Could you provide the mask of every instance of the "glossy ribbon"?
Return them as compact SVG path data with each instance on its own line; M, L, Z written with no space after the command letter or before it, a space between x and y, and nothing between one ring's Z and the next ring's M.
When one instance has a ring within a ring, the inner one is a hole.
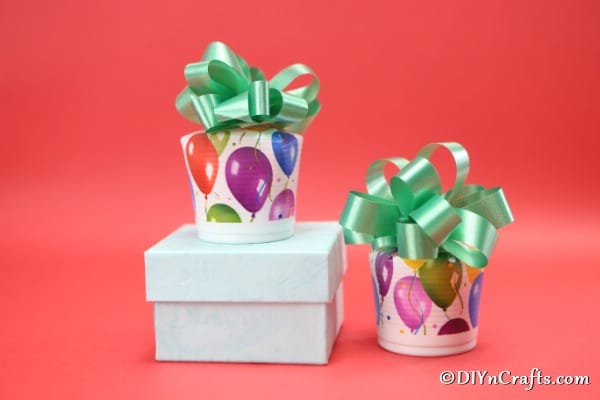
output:
M280 71L269 81L265 80L262 72L257 68L248 66L245 60L236 54L227 46L220 42L214 42L209 45L200 62L189 64L185 67L184 74L188 86L179 95L176 100L176 107L180 113L190 121L202 124L207 132L243 127L268 124L297 133L302 133L310 123L321 107L316 99L319 89L319 79L308 66L301 64L293 64ZM310 83L292 90L286 90L295 80L305 74L313 77Z
M367 173L367 193L352 191L349 195L340 220L344 233L346 243L351 244L371 243L373 249L379 251L397 249L399 257L411 259L429 259L436 258L440 249L450 253L470 266L482 268L486 265L497 238L497 229L513 221L513 217L501 188L486 189L478 185L465 185L469 170L469 159L466 151L459 143L448 142L430 144L422 148L412 161L401 158L380 159L371 164ZM456 176L453 188L446 193L442 193L440 177L429 159L437 148L445 148L452 154L456 167ZM384 168L387 163L395 165L400 171L387 182L384 175Z

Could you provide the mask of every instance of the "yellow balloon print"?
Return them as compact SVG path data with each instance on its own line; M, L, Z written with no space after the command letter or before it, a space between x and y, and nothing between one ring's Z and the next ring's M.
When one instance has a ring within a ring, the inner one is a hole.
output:
M478 275L483 271L483 268L476 268L465 265L467 274L470 282L473 283L473 282Z
M222 132L219 132L207 134L209 139L213 145L219 156L222 154L225 149L230 138L230 131L226 131Z
M414 271L416 272L417 270L425 264L426 260L414 259L404 259L405 258L402 259L405 264L406 265Z

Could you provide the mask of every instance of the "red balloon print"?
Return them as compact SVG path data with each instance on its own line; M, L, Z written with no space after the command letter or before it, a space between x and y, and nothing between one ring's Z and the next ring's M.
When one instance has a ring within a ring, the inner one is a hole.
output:
M218 167L218 155L216 150L206 134L196 134L190 138L186 145L185 154L192 177L202 193L206 196L212 192L217 177Z

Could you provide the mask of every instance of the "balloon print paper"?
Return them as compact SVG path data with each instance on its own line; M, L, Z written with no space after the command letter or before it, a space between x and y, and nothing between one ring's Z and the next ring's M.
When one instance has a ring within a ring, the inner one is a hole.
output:
M226 167L226 179L227 185L233 196L244 209L251 214L251 222L255 219L256 213L262 209L266 201L269 196L273 179L273 172L269 160L263 152L257 148L247 147L241 147L233 152L227 160Z
M189 175L194 199L195 218L199 236L208 241L235 243L255 243L281 239L292 235L295 217L299 166L302 136L273 129L253 128L211 133L198 132L183 136L182 142L187 170Z
M378 340L380 345L389 350L406 354L421 355L438 355L451 354L468 350L475 346L479 319L479 307L484 273L479 269L469 267L451 255L443 254L432 260L414 260L402 259L392 252L378 252L371 255L371 268L378 328Z

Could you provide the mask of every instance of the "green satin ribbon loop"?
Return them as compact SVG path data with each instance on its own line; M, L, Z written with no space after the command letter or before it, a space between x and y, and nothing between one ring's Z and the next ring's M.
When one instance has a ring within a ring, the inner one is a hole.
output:
M255 81L250 83L250 88L248 94L248 111L251 118L257 122L261 122L267 119L270 114L270 98L269 83L265 81Z
M461 191L463 187L469 172L469 158L466 149L458 143L454 142L443 142L439 143L433 143L425 146L419 151L418 156L426 158L430 158L437 149L444 148L448 150L453 158L456 169L456 176L454 185L447 200L451 201L455 195L452 193L457 193Z
M309 114L308 104L300 98L296 97L284 92L280 92L272 88L272 106L271 113L276 116L282 121L293 125L298 123L293 121L303 121L303 116Z
M509 205L501 188L498 187L486 190L482 188L467 196L457 199L456 206L472 211L483 216L498 229L512 222L513 218Z
M450 204L440 195L431 197L425 204L410 213L410 217L432 241L439 245L443 243L454 229L461 221L461 219L458 214Z
M452 233L446 242L442 246L444 249L472 267L482 268L486 266L488 262L490 254L497 240L497 230L487 219L473 212L459 209L458 211L462 221Z
M275 75L270 81L273 88L282 91L301 76L306 75L310 76L312 79L308 85L292 90L288 91L289 94L298 97L303 98L307 103L311 103L315 101L320 88L320 82L311 68L303 64L294 64L285 68Z
M374 196L384 198L388 200L393 200L392 194L389 186L385 178L384 171L385 166L389 163L395 166L399 169L401 169L407 165L409 161L403 158L390 158L388 159L376 160L368 167L366 182L368 194L369 193Z
M434 167L427 159L421 157L417 157L391 179L390 187L394 198L395 199L402 214L406 216L415 208L420 206L432 196L441 192L441 188L440 179Z
M482 185L469 184L471 185L464 185L461 189L457 191L455 190L451 190L445 193L445 198L448 199L452 195L453 200L452 201L453 204L457 204L463 199L473 194L485 189Z
M384 237L379 237L372 240L371 243L373 249L377 251L382 251L380 252L386 251L395 250L396 246L396 240L395 236L382 236Z
M316 75L308 66L301 64L294 64L283 69L269 81L265 80L262 72L257 68L249 66L244 59L234 53L231 49L221 42L214 42L209 45L200 62L188 64L184 70L187 86L176 99L176 107L182 115L193 122L202 124L207 133L227 129L256 126L267 123L281 129L286 129L298 133L302 133L320 110L320 105L316 98L321 84ZM292 90L286 90L297 79L305 75L312 77L310 83Z
M340 220L347 244L371 243L373 249L378 251L396 249L400 257L412 259L425 259L436 258L440 249L450 253L469 265L480 268L486 266L497 238L497 229L513 221L513 217L503 192L501 188L486 189L478 185L465 185L469 170L468 152L460 144L452 142L430 144L422 148L412 162L402 158L376 160L369 167L367 173L367 193L350 192ZM445 193L441 193L441 181L439 175L429 159L436 150L441 148L448 150L453 158L456 168L456 177L452 189ZM400 170L388 183L384 175L384 168L390 162Z
M437 257L439 249L438 245L424 232L420 226L415 223L396 223L397 233L397 238L396 246L398 253L401 257L412 259L432 259Z
M193 106L193 110L196 112L198 117L204 126L215 125L217 122L216 117L212 111L217 103L215 95L211 94L205 94L205 95L194 97L196 96L189 96Z
M347 229L359 233L365 237L370 237L369 241L376 237L385 236L395 236L395 226L387 222L391 220L395 221L399 219L400 215L394 202L384 199L378 198L369 194L353 191L349 194L342 216L342 225ZM361 217L357 218L358 215L365 215L370 217Z

